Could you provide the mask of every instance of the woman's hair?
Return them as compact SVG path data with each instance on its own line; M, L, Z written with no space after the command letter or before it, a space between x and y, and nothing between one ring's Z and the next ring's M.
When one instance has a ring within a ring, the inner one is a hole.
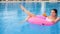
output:
M51 9L55 11L57 17L57 9Z

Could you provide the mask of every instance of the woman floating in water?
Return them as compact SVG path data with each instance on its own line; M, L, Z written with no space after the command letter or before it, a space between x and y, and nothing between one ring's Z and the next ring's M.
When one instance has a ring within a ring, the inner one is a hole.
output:
M23 21L27 21L33 24L44 25L45 25L49 26L54 24L58 21L60 20L59 16L58 18L57 15L57 10L56 9L52 9L51 11L51 15L46 17L46 14L44 12L43 16L37 16L31 13L29 13L31 12L27 10L21 5L20 4L21 9L29 16Z

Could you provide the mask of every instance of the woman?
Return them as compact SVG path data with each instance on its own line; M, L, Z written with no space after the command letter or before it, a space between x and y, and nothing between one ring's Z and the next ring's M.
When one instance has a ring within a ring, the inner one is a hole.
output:
M46 17L46 20L51 21L54 23L55 23L60 20L59 16L58 18L57 15L57 10L56 9L52 9L51 11L51 15ZM28 20L30 17L34 17L37 16L31 13L27 10L21 5L20 6L21 8L28 16L24 21ZM46 15L45 14L45 16L46 16Z

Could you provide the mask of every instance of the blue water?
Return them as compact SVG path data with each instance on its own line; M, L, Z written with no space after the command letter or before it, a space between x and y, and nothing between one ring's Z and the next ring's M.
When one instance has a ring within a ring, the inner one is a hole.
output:
M21 4L28 10L32 13L36 15L41 15L41 3L38 2L34 3L36 2L29 3L21 2L19 3L0 3L0 34L60 34L60 22L57 22L55 25L51 26L42 26L33 24L29 24L27 21L23 22L22 22L28 15L22 11L19 5ZM45 6L46 4L46 9L45 7L47 15L49 16L50 14L51 9L56 8L58 11L58 16L60 16L60 2L56 3L52 3L46 2Z

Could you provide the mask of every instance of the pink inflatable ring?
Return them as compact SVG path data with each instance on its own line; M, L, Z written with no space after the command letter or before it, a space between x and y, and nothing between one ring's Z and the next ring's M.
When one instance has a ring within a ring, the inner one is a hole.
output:
M54 24L54 23L46 20L46 17L42 16L38 16L40 15L34 17L30 17L28 20L29 23L40 25L43 25L50 26Z

